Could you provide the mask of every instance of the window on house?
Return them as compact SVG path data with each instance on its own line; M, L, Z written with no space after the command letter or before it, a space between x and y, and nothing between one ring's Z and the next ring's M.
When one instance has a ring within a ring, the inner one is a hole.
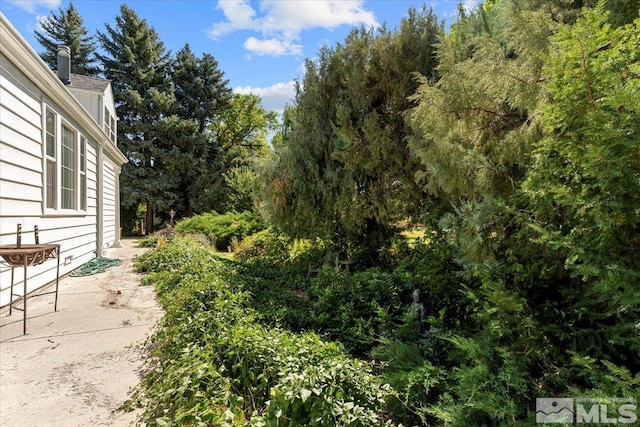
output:
M110 131L110 123L109 116L110 116L108 108L105 105L104 109L103 122L103 128L106 134L109 135Z
M76 209L76 166L75 155L76 151L75 146L75 132L66 126L62 125L61 152L61 160L60 164L61 172L61 209Z
M86 137L82 135L70 124L63 121L61 117L50 108L46 108L45 113L44 145L45 169L44 173L45 185L44 206L48 211L65 210L87 211L87 157L88 141Z
M46 162L46 169L45 173L46 187L46 208L51 209L56 209L56 175L56 114L47 108L46 113L45 136L46 154L45 152Z
M115 144L116 140L116 123L115 118L114 116L110 116L110 137L111 141Z
M80 210L87 210L87 189L86 166L86 157L87 141L85 137L81 135L80 140L80 162L79 166L80 182Z
M115 144L116 140L116 121L114 116L110 112L106 106L104 109L104 122L103 127L105 132L111 141Z

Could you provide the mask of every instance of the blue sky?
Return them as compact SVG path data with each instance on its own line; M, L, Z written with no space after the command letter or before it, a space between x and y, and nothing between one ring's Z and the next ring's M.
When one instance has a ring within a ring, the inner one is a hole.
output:
M125 3L155 29L166 48L174 53L188 43L195 54L210 53L215 57L234 91L241 93L254 93L262 97L265 108L279 112L293 96L293 81L302 76L304 60L316 56L321 46L342 42L352 27L361 25L374 26L386 23L389 28L396 28L411 6L420 8L424 5L431 7L440 19L450 24L456 15L458 0L423 1L409 0L263 0L259 1L237 0L129 0L74 0L73 4L80 14L88 31L93 34L97 31L104 32L105 24L114 26L121 4ZM37 52L42 49L32 36L40 21L59 9L68 7L69 0L0 0L0 10ZM463 0L465 7L472 8L477 0Z

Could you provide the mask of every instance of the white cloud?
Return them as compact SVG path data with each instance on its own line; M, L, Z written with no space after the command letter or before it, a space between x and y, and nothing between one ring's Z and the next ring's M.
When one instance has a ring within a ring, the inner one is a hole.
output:
M222 10L229 21L215 23L209 31L209 35L212 39L217 40L224 35L229 34L237 30L246 29L253 29L256 25L256 21L254 20L255 12L247 0L235 0L227 1L219 0L217 8Z
M253 94L260 97L263 108L269 111L275 111L279 113L283 113L285 105L291 104L295 97L295 81L290 81L285 83L280 83L267 87L263 88L248 86L240 86L233 89L234 93L245 94Z
M262 34L262 40L252 36L244 43L246 48L259 55L299 55L302 51L302 46L293 42L300 39L300 35L303 31L316 28L324 28L330 30L342 25L357 25L378 26L374 13L363 8L364 1L360 0L261 0L259 6L259 13L252 7L248 0L218 0L218 7L225 15L228 20L214 23L209 31L209 36L213 39L219 39L223 36L238 31L252 31Z
M298 44L294 44L292 40L283 40L274 38L272 39L263 39L261 40L254 37L249 37L244 44L245 49L255 54L260 55L282 56L283 55L298 55L302 53L302 45Z
M61 4L61 0L6 0L10 3L16 5L26 11L30 13L35 13L39 7L44 7L50 10L58 8Z

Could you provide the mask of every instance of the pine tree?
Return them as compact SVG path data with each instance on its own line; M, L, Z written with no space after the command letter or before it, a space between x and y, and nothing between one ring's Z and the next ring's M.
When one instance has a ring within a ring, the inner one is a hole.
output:
M527 10L525 1L520 3L500 2L488 11L481 9L458 24L457 30L440 44L438 70L441 77L435 84L422 77L420 86L413 99L418 104L407 116L411 129L410 144L422 162L422 169L418 175L430 193L441 200L444 208L450 211L441 224L444 229L450 230L462 257L472 264L485 262L500 245L500 239L508 237L505 231L513 230L510 217L506 213L530 163L532 144L542 137L542 128L535 114L536 105L544 95L541 75L544 57L553 25L548 12L537 10Z
M57 14L54 12L42 22L42 32L36 30L33 35L45 50L39 56L53 69L57 69L57 45L65 45L69 47L71 52L71 72L83 75L94 76L100 72L96 64L94 36L89 36L82 19L72 3L65 9L60 8Z
M181 205L174 208L180 213L190 217L195 207L199 210L205 205L199 200L201 185L209 186L216 180L211 174L211 165L216 163L219 143L214 132L210 130L211 125L220 121L219 117L229 106L232 94L214 56L204 53L201 58L196 58L187 43L177 54L171 65L170 76L176 100L171 111L175 115L174 124L178 124L177 119L194 122L197 130L191 135L182 134L183 166L187 166L186 159L190 159L187 167L181 169L179 188Z
M175 149L174 138L182 134L175 129L182 127L184 132L195 132L188 124L176 122L168 116L175 100L168 77L168 70L170 58L156 32L129 7L122 5L114 27L106 24L106 32L97 34L105 54L98 54L106 77L111 80L119 118L118 129L119 148L129 157L129 162L123 165L121 180L121 198L126 218L135 220L135 213L140 202L147 204L147 228L151 231L154 208L166 213L179 198L177 185L180 181L175 156L181 153Z
M194 55L188 44L177 52L171 71L171 78L174 88L177 109L175 113L182 117L197 120L199 132L203 132L215 119L218 114L229 106L232 96L232 92L228 85L228 80L224 79L224 74L219 68L217 60L210 54L204 53L200 59Z
M535 241L554 254L548 265L558 264L568 271L572 278L556 290L569 308L566 321L574 325L571 331L561 333L558 337L595 357L626 364L629 368L637 370L640 366L636 356L640 350L640 339L633 326L640 316L640 256L640 59L640 21L616 28L608 24L609 14L602 3L592 11L588 11L571 26L563 26L555 37L545 67L545 84L548 94L539 110L547 131L547 136L536 145L533 164L522 189L530 204Z

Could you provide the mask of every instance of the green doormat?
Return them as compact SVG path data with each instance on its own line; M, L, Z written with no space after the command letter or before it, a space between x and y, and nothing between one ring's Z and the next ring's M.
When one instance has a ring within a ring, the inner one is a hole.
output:
M118 259L111 259L102 257L98 257L88 262L82 266L74 270L70 274L70 276L74 277L91 275L104 272L108 267L120 265L122 261Z

